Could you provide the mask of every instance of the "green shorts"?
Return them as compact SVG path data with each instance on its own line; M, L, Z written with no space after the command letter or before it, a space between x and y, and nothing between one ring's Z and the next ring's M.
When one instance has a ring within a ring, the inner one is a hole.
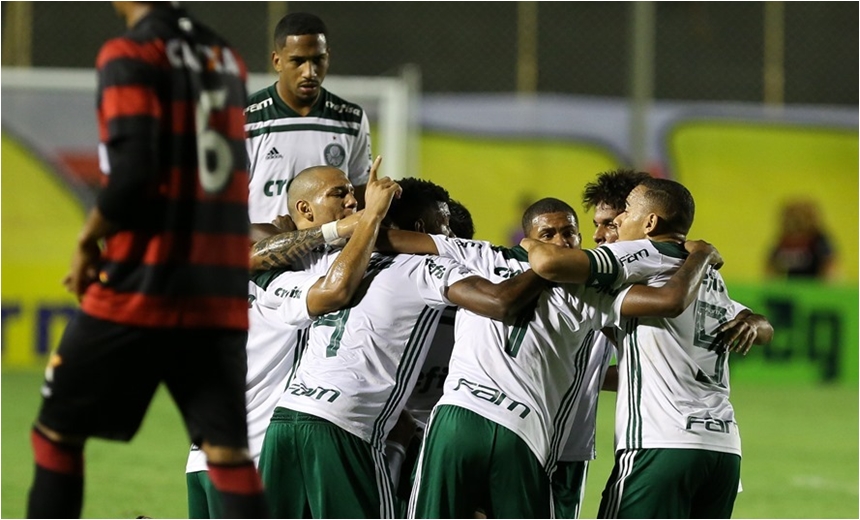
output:
M730 518L739 486L741 457L737 455L701 449L640 449L636 450L621 450L616 453L615 465L603 494L597 518Z
M186 474L189 519L208 519L223 518L223 513L221 497L209 478L207 471L199 471Z
M588 461L574 461L572 462L558 462L552 477L552 488L554 512L554 517L564 519L578 519L584 494L586 478L588 467Z
M327 420L308 414L278 407L266 432L260 459L260 471L273 518L395 518L394 493L383 452Z
M473 412L457 406L442 405L437 407L431 416L418 464L417 475L410 501L409 518L473 518L477 510L490 518L549 518L551 513L550 481L538 460L523 440L511 431Z

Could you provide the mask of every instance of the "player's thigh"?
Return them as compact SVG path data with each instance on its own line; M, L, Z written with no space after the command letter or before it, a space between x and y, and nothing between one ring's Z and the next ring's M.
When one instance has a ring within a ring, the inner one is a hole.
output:
M198 471L196 472L186 473L189 519L194 519L223 518L221 500L220 496L211 481L208 475L208 471Z
M419 457L410 505L409 517L418 518L472 518L476 510L483 510L489 506L488 479L492 454L492 439L497 425L473 412L457 406L441 405L434 409L425 434L424 442Z
M296 423L284 408L277 408L266 432L260 456L259 469L273 518L304 518L309 516L309 507L305 480L302 469L302 460L311 454L302 452L299 448L302 444Z
M598 516L602 518L688 518L690 513L690 500L695 488L695 477L693 469L695 457L692 450L658 449L627 450L616 452L616 461L603 495Z
M573 461L571 462L558 462L552 477L552 493L555 518L575 519L579 517L582 500L584 494L588 464L588 461Z
M200 445L205 441L215 446L247 448L247 418L245 398L245 381L247 369L247 358L245 348L247 332L225 329L178 330L164 338L165 345L171 345L168 354L170 362L164 366L166 383L182 414L193 442Z
M42 390L43 401L38 420L46 427L62 434L87 437L94 436L126 441L133 437L140 425L160 379L154 349L155 340L151 330L126 326L94 318L79 311L66 327L57 350L50 357Z
M492 439L492 456L489 474L490 506L486 516L494 518L549 518L551 514L551 503L550 480L540 462L523 439L512 431L500 425L494 424Z
M692 501L691 518L730 518L739 488L741 459L739 455L717 452L706 452L706 460L701 464L707 468L706 475L699 483L698 489Z
M391 518L395 517L394 492L383 451L374 448L368 443L327 420L299 412L280 409L276 413L276 418L284 417L294 424L295 448L300 455L298 461L303 477L311 514L315 518Z

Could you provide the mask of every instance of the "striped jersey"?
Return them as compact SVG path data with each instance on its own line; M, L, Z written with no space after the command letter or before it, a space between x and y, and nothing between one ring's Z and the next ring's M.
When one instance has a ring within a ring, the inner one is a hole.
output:
M469 410L514 432L525 442L550 475L567 438L574 411L585 396L589 361L596 330L618 323L619 304L626 292L616 295L609 291L599 291L580 285L559 285L543 291L537 300L536 306L515 319L503 322L483 317L461 308L456 315L455 343L440 405L455 405ZM487 242L457 239L433 235L439 253L460 263L496 284L529 269L527 252L519 246L512 249L495 247Z
M737 316L745 307L730 299L724 282L718 271L710 268L699 289L697 301L676 318L643 318L623 320L619 340L619 383L616 412L615 450L647 448L687 448L741 454L739 430L729 398L728 354L710 350L716 328ZM597 248L612 253L621 270L619 278L654 286L662 286L688 254L679 244L638 240L630 242L618 242Z
M310 414L326 419L381 450L413 389L443 310L451 304L444 296L448 286L474 274L450 260L432 256L397 255L389 256L375 253L352 303L344 309L314 318L310 331L307 348L278 406ZM292 324L303 324L307 315L305 293L300 296Z
M433 408L443 394L444 382L448 372L448 367L454 343L454 332L456 307L449 307L444 310L418 378L414 389L406 404L406 409L418 424L419 428L424 429L428 421Z
M248 283L248 300L249 328L246 349L247 356L246 399L249 450L254 462L258 464L265 433L276 405L285 387L290 372L300 356L307 338L307 330L283 323L279 311L280 304L305 285L309 277L306 273L297 273L286 271L267 271L257 275ZM194 445L189 455L186 472L207 471L205 455Z
M584 378L585 383L582 390L583 394L572 413L569 435L560 456L560 461L569 462L593 460L596 456L595 442L597 409L599 394L610 362L614 354L615 349L611 342L601 332L596 332L590 355L585 369Z
M247 152L249 158L250 184L249 214L251 223L269 223L276 217L287 213L286 189L291 179L308 167L326 165L335 167L345 172L353 185L366 185L372 161L369 123L365 112L356 104L350 103L322 88L318 99L308 116L300 116L282 100L274 84L251 95L245 112L247 119L245 127Z
M157 6L123 36L106 42L98 54L98 113L100 166L106 175L97 206L105 217L119 226L119 230L106 239L98 281L90 285L81 304L84 312L97 318L134 326L155 327L247 329L248 320L246 292L248 265L247 172L243 134L246 68L238 55L218 36L185 16L182 10Z

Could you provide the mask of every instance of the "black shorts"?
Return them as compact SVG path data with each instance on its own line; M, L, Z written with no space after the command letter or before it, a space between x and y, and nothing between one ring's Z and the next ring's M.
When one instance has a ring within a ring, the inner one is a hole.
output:
M46 427L66 436L98 437L127 441L135 435L160 382L164 381L181 412L192 441L198 445L205 441L213 445L240 448L247 447L247 431L245 397L247 362L245 347L248 332L225 329L162 329L133 327L97 319L79 311L68 324L57 350L49 362L42 391L43 401L38 420Z

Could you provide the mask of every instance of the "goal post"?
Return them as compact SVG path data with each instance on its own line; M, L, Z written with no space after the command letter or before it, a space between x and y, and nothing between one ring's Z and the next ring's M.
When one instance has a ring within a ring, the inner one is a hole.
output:
M2 87L3 125L54 153L90 146L95 151L98 137L94 116L96 73L91 69L41 68L3 67L0 71L0 83ZM340 97L364 107L375 131L372 137L374 152L384 157L383 173L393 178L419 175L418 105L420 94L420 74L415 66L404 66L399 76L327 76L323 86ZM248 79L248 93L255 92L277 81L276 74L251 73ZM49 128L45 126L44 110L50 106L52 123Z

